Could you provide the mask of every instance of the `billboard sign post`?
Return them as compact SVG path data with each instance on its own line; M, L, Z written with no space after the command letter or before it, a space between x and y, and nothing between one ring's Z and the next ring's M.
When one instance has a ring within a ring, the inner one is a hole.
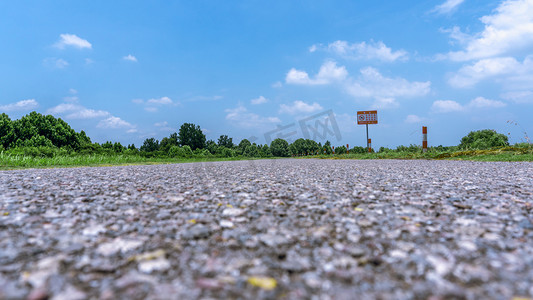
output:
M360 125L366 125L367 141L367 147L369 152L371 152L371 145L369 141L370 141L368 133L368 125L371 124L378 124L377 111L378 110L373 110L371 111L358 111L357 114L357 124Z

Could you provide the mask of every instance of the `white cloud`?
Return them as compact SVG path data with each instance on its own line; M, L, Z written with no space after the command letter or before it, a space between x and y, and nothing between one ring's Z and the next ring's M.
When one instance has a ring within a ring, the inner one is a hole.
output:
M466 87L470 87L487 78L499 75L515 72L519 67L520 63L516 61L516 59L509 57L504 57L502 58L493 58L481 60L471 65L464 66L452 77L449 80L450 85L461 88Z
M321 67L318 74L317 73L316 79L320 82L330 83L336 81L341 81L347 78L348 74L347 70L344 66L338 67L334 61L326 61Z
M76 96L66 96L68 97L64 97L63 100L66 102L77 103L79 100L80 99Z
M137 104L141 105L145 105L144 109L149 112L156 112L158 111L158 107L163 106L174 106L179 104L178 102L174 102L171 98L164 96L165 97L157 98L152 98L146 101L142 99L132 99L131 102Z
M251 100L251 104L256 105L263 104L268 102L268 98L267 100L264 96L261 96L257 98Z
M15 111L25 111L34 109L38 107L39 106L38 102L34 99L27 99L29 100L24 100L18 101L18 102L0 106L0 111L6 111L4 112Z
M63 103L47 110L47 113L50 114L61 114L65 112L71 111L78 110L81 108L84 108L79 105L71 103Z
M473 39L473 37L472 36L462 32L460 28L461 27L455 26L451 28L453 29L440 29L440 31L444 33L448 33L450 37L451 38L456 41L461 45L465 45ZM448 57L445 55L438 54L440 55L436 56L440 59L445 59ZM450 44L454 45L455 43L450 41Z
M164 122L158 122L154 124L154 126L159 128L160 131L164 131L166 132L175 130L169 126L167 121L162 121Z
M163 97L159 98L153 98L148 100L147 102L148 104L165 105L169 105L173 104L173 101L168 97Z
M286 74L286 82L291 84L308 85L328 84L334 82L340 83L345 92L357 98L370 98L375 100L374 107L381 108L393 108L399 105L395 100L399 97L415 97L427 95L430 91L431 82L428 81L424 82L410 82L403 78L389 78L384 76L376 69L371 67L367 67L360 70L360 75L356 78L349 77L345 66L338 67L335 62L329 61L322 65L319 72L314 78L310 78L306 72L292 69Z
M372 105L372 108L375 109L391 109L399 107L399 103L397 102L395 98L390 97L380 98L382 97L377 97Z
M293 103L289 105L283 104L280 105L279 113L283 113L292 114L292 115L302 113L306 114L315 112L321 110L323 110L323 107L319 104L315 102L316 103L309 104L299 100L293 102Z
M130 54L128 55L123 57L123 59L129 61L136 62L138 61L136 57Z
M291 84L312 84L312 82L308 74L304 71L296 70L295 68L291 68L293 69L290 69L286 76L286 80L285 78L286 83Z
M505 0L499 6L492 15L485 16L480 19L485 26L482 32L472 37L464 50L448 53L448 57L452 60L457 61L463 61L480 59L503 55L507 55L515 51L531 49L533 45L533 1L529 0Z
M136 126L133 125L119 118L114 116L110 113L106 111L102 110L96 110L84 107L84 106L77 103L70 102L66 102L58 105L47 110L47 114L60 115L64 116L66 120L67 119L80 119L84 120L95 119L100 119L96 127L100 128L121 129L119 128L127 129L127 132L130 133L137 132Z
M100 121L97 126L99 128L118 129L123 128L134 129L134 126L118 117L112 116L110 116L110 117Z
M496 78L505 83L510 88L514 88L522 86L530 86L533 82L533 55L530 55L521 62L512 57L503 57L483 59L472 64L464 66L455 74L449 79L449 84L454 87L461 88L473 86L483 80L491 78Z
M276 123L280 123L282 121L276 117L263 117L256 114L250 112L243 106L239 106L236 108L230 109L226 109L225 112L227 113L226 118L237 126L247 128L255 128L269 126Z
M431 11L440 14L447 14L455 10L458 6L464 2L464 0L447 0L442 4L438 5Z
M360 70L360 75L358 78L354 79L346 85L346 91L351 95L357 98L370 98L381 99L403 97L415 97L427 95L430 91L431 82L410 82L403 78L390 78L383 76L376 68L368 67Z
M501 108L506 106L506 103L500 101L487 99L482 97L478 97L469 102L468 107L471 108Z
M487 99L483 97L477 97L469 102L468 104L462 105L455 101L449 100L438 100L433 103L432 108L432 112L442 113L455 112L470 111L480 109L501 108L506 106L507 104L500 101Z
M74 103L62 103L58 105L47 110L47 114L62 114L69 113L64 117L67 119L87 119L100 118L110 116L110 113L106 111L89 109L81 105Z
M71 88L70 90L69 88L69 93L73 94L77 94L79 92L75 89Z
M465 109L462 105L455 101L449 100L438 100L433 103L432 107L432 111L439 113L458 112L462 111Z
M405 121L403 122L412 124L417 123L421 123L423 120L424 119L416 115L408 115L405 120Z
M303 71L297 70L293 68L287 73L285 80L287 84L306 85L323 85L332 83L336 81L341 81L347 78L348 74L347 70L344 66L338 67L335 62L331 61L326 61L320 68L318 73L313 80L310 78L307 72Z
M44 66L51 68L61 69L66 68L69 64L68 62L60 58L45 58L43 61Z
M65 117L68 119L91 119L96 118L105 117L110 115L110 113L106 111L83 108L83 109L80 110L70 114Z
M408 58L407 52L403 50L394 51L385 45L382 41L376 42L371 41L370 43L363 42L350 44L349 42L339 40L325 46L319 45L314 45L310 47L309 51L314 52L321 49L335 54L346 59L365 60L378 60L390 62L398 60L407 60Z
M186 101L191 102L208 101L217 101L224 98L223 97L223 96L218 95L210 96L204 96L201 95L192 97L186 99Z
M145 109L144 107L145 111L150 112L157 112L158 110L158 108L154 107L145 107Z
M274 88L280 88L284 85L279 81L278 81L272 84L273 89Z
M515 91L503 93L501 96L504 99L515 102L516 103L522 104L529 103L533 103L533 91L527 90L523 90L519 91Z
M63 49L68 46L81 49L86 48L91 49L92 47L91 43L90 43L86 40L81 38L74 34L60 34L60 40L54 46L60 49Z

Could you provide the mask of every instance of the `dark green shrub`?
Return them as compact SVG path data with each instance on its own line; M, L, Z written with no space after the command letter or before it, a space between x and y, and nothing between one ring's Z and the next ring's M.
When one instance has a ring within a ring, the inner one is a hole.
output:
M486 130L472 131L466 136L462 138L460 143L459 148L464 149L490 149L490 148L507 146L509 145L508 138L506 135L498 133L494 130L484 129Z
M345 146L339 146L335 148L335 154L345 154L347 149L346 148Z
M185 152L182 147L176 146L171 146L168 152L168 156L171 157L185 157Z

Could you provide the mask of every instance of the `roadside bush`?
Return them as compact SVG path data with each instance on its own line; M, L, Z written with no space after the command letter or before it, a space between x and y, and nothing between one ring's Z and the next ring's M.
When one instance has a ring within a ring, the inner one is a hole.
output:
M139 154L139 151L136 149L128 149L124 150L123 154L127 155L134 156Z
M52 146L53 147L48 147L43 146L39 147L16 147L10 149L6 152L12 155L16 155L36 157L46 157L51 158L60 154L65 155L68 153L66 150L61 151L57 148Z
M235 150L226 148L227 147L219 147L221 148L221 152L220 153L221 157L235 157L236 155L236 154Z
M346 152L346 147L344 146L339 146L335 148L335 154L345 154Z
M183 157L185 156L185 152L181 147L177 146L171 146L169 150L168 151L168 156L173 158L178 157Z
M414 153L421 152L422 150L421 146L412 144L408 146L405 146L401 145L396 148L396 152L403 152Z
M213 156L209 150L208 149L204 149L202 150L201 150L199 154L196 156L203 157L211 157Z
M193 156L193 152L190 146L186 145L181 147L183 149L184 155L183 157L189 158Z
M464 149L488 149L490 148L507 146L509 145L508 138L506 135L498 133L494 130L484 129L486 130L472 131L466 136L462 138L460 143L459 148Z
M380 153L389 153L393 151L392 149L385 147L380 147L378 151Z

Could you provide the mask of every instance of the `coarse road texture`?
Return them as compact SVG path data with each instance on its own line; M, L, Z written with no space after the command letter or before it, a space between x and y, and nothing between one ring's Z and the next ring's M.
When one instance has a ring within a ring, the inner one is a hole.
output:
M260 299L511 299L515 297L533 298L533 163L378 160L374 161L288 159L165 165L0 171L0 299L194 299L219 298Z

